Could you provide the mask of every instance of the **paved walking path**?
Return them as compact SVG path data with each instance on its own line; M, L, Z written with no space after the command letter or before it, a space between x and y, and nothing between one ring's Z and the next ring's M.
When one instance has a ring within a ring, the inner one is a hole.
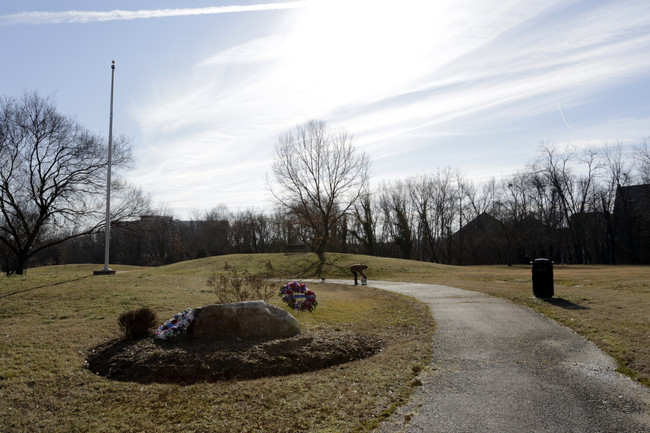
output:
M590 432L650 432L650 390L615 372L616 365L613 359L571 330L527 308L485 294L440 285L371 281L369 286L413 296L431 307L437 328L433 343L434 351L430 370L422 378L423 386L418 388L410 402L400 408L392 418L382 424L377 432ZM327 280L349 284L349 280Z

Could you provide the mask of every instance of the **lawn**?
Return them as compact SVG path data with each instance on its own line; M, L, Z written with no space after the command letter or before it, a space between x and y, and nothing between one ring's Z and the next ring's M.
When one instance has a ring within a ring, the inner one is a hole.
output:
M320 306L314 313L295 313L304 330L350 331L380 338L384 343L383 351L371 357L321 370L252 380L209 382L186 385L113 381L93 374L84 366L88 351L118 335L117 317L121 313L144 305L155 310L161 322L187 307L215 303L216 295L207 287L206 277L223 266L222 258L149 269L116 266L117 276L91 276L98 266L82 265L30 269L26 277L1 277L0 282L0 422L4 431L87 432L248 431L316 431L329 432L369 430L406 398L418 383L416 375L429 363L434 326L428 308L410 298L372 289L322 284L315 285ZM243 257L228 257L239 266L253 268L257 265ZM275 267L278 274L287 275L295 271L281 270L285 257L279 254ZM278 296L271 302L283 307Z
M434 325L427 308L409 298L369 288L315 284L320 305L314 314L295 314L305 330L351 330L381 338L386 344L382 352L369 358L318 371L251 380L173 385L113 381L92 374L83 364L88 351L118 334L117 315L140 306L152 307L162 322L184 308L217 302L216 297L205 282L212 273L221 271L227 262L236 269L262 273L272 263L274 277L284 280L318 277L352 279L347 268L353 262L366 262L370 280L412 281L447 285L490 293L530 307L576 330L618 360L621 371L649 386L650 382L650 295L649 268L641 266L555 266L555 299L548 301L533 298L530 266L455 267L404 260L330 253L320 275L315 274L319 264L314 254L263 254L216 257L175 264L159 268L116 267L118 275L95 277L91 274L99 265L79 265L29 269L27 277L0 277L0 409L0 423L6 431L98 431L102 432L141 431L153 432L180 429L187 431L369 431L409 395L418 382L416 376L429 361ZM282 307L278 297L272 303Z

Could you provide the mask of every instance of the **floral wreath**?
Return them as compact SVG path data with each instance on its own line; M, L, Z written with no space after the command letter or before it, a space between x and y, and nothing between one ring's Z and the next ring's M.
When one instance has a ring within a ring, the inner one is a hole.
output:
M286 303L292 309L303 312L304 311L313 312L316 308L318 304L316 300L316 294L311 290L307 289L306 285L294 281L287 284L280 289L279 294L282 298L282 301Z
M189 326L195 319L195 311L192 307L176 314L169 320L168 320L155 331L155 339L164 340L176 337L181 334L186 333Z

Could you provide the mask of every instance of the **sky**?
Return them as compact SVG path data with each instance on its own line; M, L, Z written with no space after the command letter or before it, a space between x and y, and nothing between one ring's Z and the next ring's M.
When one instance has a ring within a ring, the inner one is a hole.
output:
M136 168L123 174L127 181L149 193L157 205L163 206L182 219L224 203L232 211L272 207L266 184L279 135L308 120L320 119L353 135L356 147L370 156L372 183L433 172L446 167L460 170L474 182L505 177L521 169L537 155L541 143L581 147L618 143L627 148L650 137L650 3L646 0L589 1L565 0L320 0L265 2L250 0L114 0L109 2L92 0L3 0L0 4L0 97L18 97L32 91L54 98L59 111L95 133L108 137L110 104L111 61L116 60L114 96L113 133L132 139Z

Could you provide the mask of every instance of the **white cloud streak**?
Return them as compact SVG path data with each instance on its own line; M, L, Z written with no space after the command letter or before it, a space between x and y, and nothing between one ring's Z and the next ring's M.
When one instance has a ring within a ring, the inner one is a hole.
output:
M59 24L82 23L159 18L186 16L224 14L228 13L251 12L292 9L305 7L309 1L295 1L293 2L284 2L248 5L241 6L239 5L196 8L163 9L151 10L139 10L133 11L123 10L101 11L71 11L51 12L41 11L23 12L5 15L0 15L0 25L4 26L15 25L26 25Z
M272 33L209 53L162 93L154 92L136 111L146 142L161 143L157 151L176 163L176 179L182 184L183 173L192 172L219 191L220 201L253 201L252 189L262 189L264 172L279 132L309 118L319 117L343 126L357 137L357 143L372 156L379 169L376 177L422 171L434 165L466 164L478 173L507 172L509 164L520 168L519 153L531 155L530 142L517 137L517 148L499 152L504 143L486 141L493 135L506 142L510 139L502 129L518 130L533 119L552 112L558 120L527 133L536 141L552 138L597 142L642 134L647 116L604 123L575 116L598 92L648 75L650 64L644 54L650 49L650 3L627 1L624 6L584 4L582 10L566 0L533 3L522 0L454 0L425 3L411 0L403 0L399 8L387 1L329 0L314 3L280 33ZM499 153L512 159L487 162ZM565 111L576 128L566 127ZM237 167L235 172L214 167ZM197 162L187 155L202 155ZM480 149L471 148L483 139ZM224 187L234 177L240 180ZM167 141L172 135L177 143Z

